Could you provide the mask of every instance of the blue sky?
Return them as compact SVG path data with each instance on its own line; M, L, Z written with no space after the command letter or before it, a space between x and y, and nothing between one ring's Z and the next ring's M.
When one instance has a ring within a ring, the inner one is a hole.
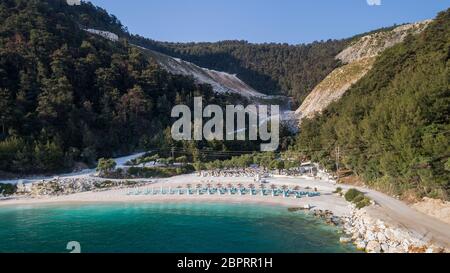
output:
M344 38L386 26L403 23L418 21L435 17L437 13L450 7L450 0L91 0L92 3L104 8L109 12L117 16L122 22L133 33L157 40L179 42L198 41L212 41L241 39L256 43L273 42L296 44L332 38ZM376 3L381 1L381 5L369 5L367 1Z

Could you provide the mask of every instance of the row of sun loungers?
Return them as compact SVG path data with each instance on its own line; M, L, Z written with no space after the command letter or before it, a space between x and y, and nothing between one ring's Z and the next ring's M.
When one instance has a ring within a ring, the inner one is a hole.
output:
M270 176L270 174L268 173L252 171L235 170L229 171L205 171L201 172L199 176L204 177L255 177L259 175L265 177Z
M236 169L227 169L215 170L203 171L199 173L199 176L204 177L254 177L258 176L263 177L270 177L274 175L300 176L305 175L312 175L311 170L306 168L295 168L287 170L273 171L269 171L262 169L256 169L252 168L242 169L238 168ZM318 171L314 171L315 174Z
M211 188L189 189L172 189L170 188L166 189L162 188L158 189L153 189L148 188L146 189L136 189L130 190L127 195L143 196L141 195L236 195L269 196L273 196L294 197L298 198L307 197L313 197L320 196L320 193L316 192L297 191L293 190L267 189L263 189L259 190L255 189L239 188Z

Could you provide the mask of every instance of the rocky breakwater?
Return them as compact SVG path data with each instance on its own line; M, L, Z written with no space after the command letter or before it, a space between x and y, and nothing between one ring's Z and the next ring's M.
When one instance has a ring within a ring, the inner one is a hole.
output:
M313 209L312 210L310 205L306 205L306 206L298 208L288 208L288 211L293 212L305 212L317 218L319 218L326 222L329 225L337 226L339 227L344 225L345 224L344 219L346 218L339 217L334 215L332 211L328 210Z
M368 211L369 208L357 209L352 207L351 216L343 218L343 223L342 227L347 237L342 237L340 242L344 243L353 242L359 250L363 250L369 253L449 253L450 249L445 249L434 244L419 238L410 231L400 227L389 224L379 219L374 218Z
M360 250L370 253L450 253L450 249L446 249L420 238L412 232L402 227L388 223L379 219L372 214L370 210L376 208L377 205L372 204L369 206L358 210L355 205L349 203L351 210L350 215L342 217L335 216L332 211L326 210L312 209L308 207L296 208L289 208L289 211L294 212L303 211L323 220L328 224L339 227L344 234L339 241L344 244L352 243Z
M92 191L102 191L120 188L139 187L153 182L149 181L140 181L118 180L106 180L93 177L88 177L84 178L57 178L48 181L34 182L28 187L24 185L18 186L17 195L24 195L37 197L40 196L60 196Z

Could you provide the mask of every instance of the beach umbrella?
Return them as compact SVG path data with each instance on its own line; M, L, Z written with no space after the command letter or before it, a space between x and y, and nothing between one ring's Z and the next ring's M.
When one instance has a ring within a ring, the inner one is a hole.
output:
M250 184L249 187L251 191L252 196L254 193L255 185L254 184Z
M233 185L231 184L227 184L228 189L229 191L229 195L233 194L232 193L232 189Z
M239 195L242 195L242 190L243 184L240 183L237 185L239 189Z
M300 190L302 189L298 186L297 186L293 189L295 192L295 194L297 198L301 198L302 193L301 192Z
M288 186L284 185L282 186L283 192L284 197L287 197L287 192Z
M259 187L261 190L261 195L264 196L264 189L267 187L263 184L260 184Z
M277 188L277 186L272 184L270 187L271 187L272 193L272 197L276 196L275 195L275 191Z

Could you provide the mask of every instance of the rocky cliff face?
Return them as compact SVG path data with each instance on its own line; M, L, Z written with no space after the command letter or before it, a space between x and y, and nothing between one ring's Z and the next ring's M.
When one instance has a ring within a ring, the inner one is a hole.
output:
M257 91L235 76L228 73L208 69L200 67L192 63L150 50L146 49L144 50L155 59L164 69L173 74L187 76L191 76L199 83L211 85L214 91L221 94L232 93L237 94L249 98L268 98L268 96Z
M417 34L423 31L431 21L430 20L413 24L409 24L398 27L390 31L384 31L364 36L353 43L335 57L345 64L338 68L331 73L314 89L295 113L300 122L303 118L312 118L316 114L321 112L333 102L339 100L351 86L362 78L370 71L377 56L386 49L395 45L401 42L410 34Z
M418 23L402 25L390 31L383 31L368 35L361 38L353 43L339 54L335 57L345 63L351 63L366 58L375 57L386 49L400 43L410 34L417 34L423 31L432 20L426 20Z
M355 61L336 69L321 82L304 101L301 106L296 112L296 115L302 119L305 118L312 118L316 113L321 112L330 104L334 101L339 100L350 87L364 76L371 69L375 58L371 57Z

